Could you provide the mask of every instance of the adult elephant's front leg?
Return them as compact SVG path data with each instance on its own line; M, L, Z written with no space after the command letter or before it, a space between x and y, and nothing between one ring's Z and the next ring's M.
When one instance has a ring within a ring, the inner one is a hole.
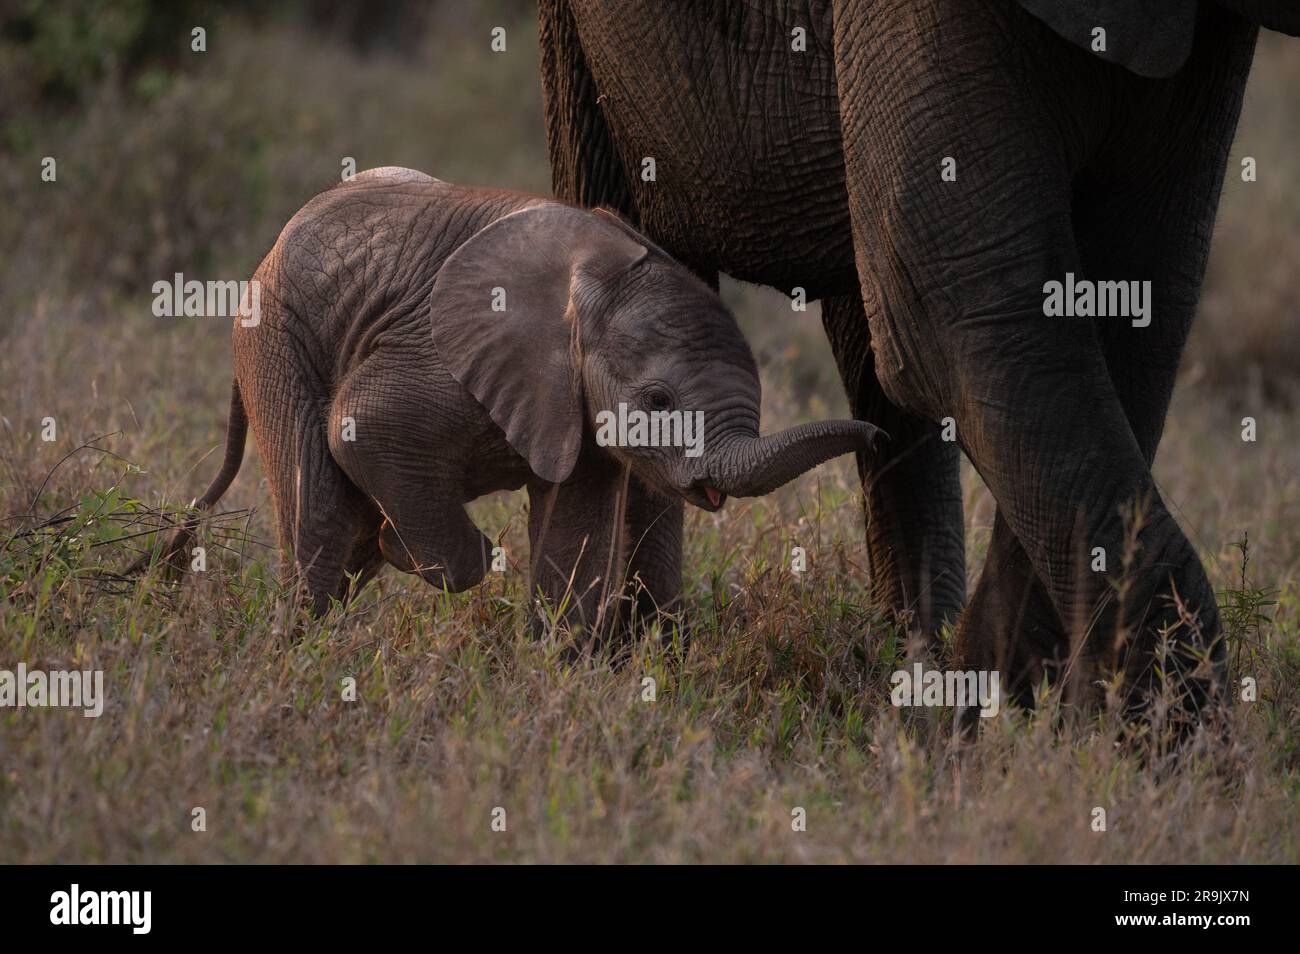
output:
M1117 95L1127 108L1103 147L1075 178L1071 218L1085 276L1095 280L1149 281L1148 316L1135 322L1119 317L1093 320L1112 383L1148 468L1154 463L1183 350L1196 310L1231 140L1246 81L1254 36L1251 25L1220 12L1207 19L1187 64L1177 77L1155 87L1136 77L1122 77L1128 88ZM957 639L958 662L976 668L994 667L1020 674L1014 689L1023 695L1037 683L1063 629L1023 549L1000 513L996 518L986 566ZM983 620L1013 619L1012 628L990 635L971 627ZM1116 555L1110 555L1105 573L1117 575Z
M1074 238L1071 204L1072 178L1092 148L1085 131L1106 127L1106 103L1089 113L1088 93L1105 67L1063 48L1042 49L1042 27L1014 6L952 2L936 5L943 32L917 21L910 50L872 20L879 8L842 3L836 6L836 49L849 196L858 262L880 380L889 399L928 419L955 418L960 442L998 501L1001 515L1074 642L1058 647L1082 687L1095 687L1094 674L1118 668L1130 689L1145 693L1156 662L1156 632L1170 626L1178 653L1162 667L1185 675L1195 704L1221 675L1218 665L1197 666L1220 636L1215 601L1199 559L1157 494L1142 449L1130 427L1092 323L1045 315L1044 282L1086 273ZM1122 555L1130 532L1124 516L1139 502L1144 516L1122 610L1105 575L1091 571L1088 560L1096 548ZM987 642L1009 629L1013 620L969 618L961 626ZM1192 628L1181 625L1175 596L1200 617Z
M1018 542L1041 583L1070 639L1056 653L1086 695L1109 672L1122 671L1130 701L1139 701L1150 688L1160 632L1171 632L1175 653L1161 668L1185 678L1195 706L1221 681L1223 653L1214 596L1198 556L1162 501L1124 412L1091 328L1058 326L1055 333L1034 326L1043 320L1030 306L1007 305L1021 313L1018 319L1003 319L999 335L960 334L956 347L958 424L965 447L997 499L1001 517ZM1015 620L970 617L962 626L986 642ZM1109 572L1097 572L1096 555L1106 554ZM1180 603L1195 615L1184 620Z
M934 636L942 624L955 622L965 600L964 538L958 444L942 440L941 426L898 408L885 396L876 375L867 322L860 294L822 299L822 318L854 416L882 428L890 436L875 455L857 454L859 475L863 486L869 572L878 596L893 612L909 614L915 628L927 636Z
M954 640L953 664L956 669L997 671L1002 674L1001 688L1005 695L1022 705L1032 705L1034 692L1047 674L1051 679L1063 672L1070 659L1071 643L1047 591L1037 576L1034 566L1006 519L1000 504L996 510L983 567L966 612L959 621Z

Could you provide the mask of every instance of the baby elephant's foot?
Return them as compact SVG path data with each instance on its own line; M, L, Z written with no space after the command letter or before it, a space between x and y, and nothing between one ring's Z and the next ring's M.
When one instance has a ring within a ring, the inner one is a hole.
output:
M446 540L430 540L427 534L401 533L387 518L382 524L379 539L380 550L388 564L403 572L418 575L427 583L450 592L460 592L476 586L484 577L490 558L490 541L470 525L468 534L455 545L446 545Z

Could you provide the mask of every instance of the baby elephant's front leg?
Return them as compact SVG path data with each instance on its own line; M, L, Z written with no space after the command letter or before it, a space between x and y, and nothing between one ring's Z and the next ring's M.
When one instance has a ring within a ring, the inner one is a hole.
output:
M572 476L559 486L538 480L529 483L530 592L545 603L542 613L556 613L560 621L598 639L615 629L619 618L624 588L626 535L623 524L628 481L622 468L613 462L584 454Z
M473 587L482 580L491 559L491 543L470 520L460 500L460 483L444 456L448 435L428 408L438 406L439 396L416 393L417 400L375 400L375 396L387 393L368 367L348 380L335 399L330 417L330 452L348 477L377 504L383 519L378 545L387 563L404 572L415 574L433 585L455 593Z
M415 574L436 587L452 592L460 592L475 586L483 579L490 559L491 542L471 523L461 504L440 512L431 512L428 503L413 507L410 501L399 498L391 506L384 508L387 515L383 522L379 542L381 552L388 563L403 572Z
M629 624L639 627L660 620L668 624L668 617L680 617L682 610L682 563L684 508L682 501L666 499L647 489L634 476L630 482L625 522L626 536L627 577L632 599L627 601L627 615L636 617ZM663 636L671 636L670 624L663 629Z
M459 592L477 585L483 578L491 558L491 543L470 520L463 506L439 493L437 474L417 483L403 479L391 465L367 469L357 483L378 505L383 516L378 546L386 561L400 571L418 575L428 583L451 592Z

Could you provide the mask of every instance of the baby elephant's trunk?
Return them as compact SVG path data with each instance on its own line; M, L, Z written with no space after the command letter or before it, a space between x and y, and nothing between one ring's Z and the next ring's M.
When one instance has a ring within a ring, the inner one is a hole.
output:
M804 424L764 437L734 437L723 442L709 458L709 482L723 493L738 497L749 497L767 494L827 460L851 452L872 453L880 430L872 425L861 421L831 421Z

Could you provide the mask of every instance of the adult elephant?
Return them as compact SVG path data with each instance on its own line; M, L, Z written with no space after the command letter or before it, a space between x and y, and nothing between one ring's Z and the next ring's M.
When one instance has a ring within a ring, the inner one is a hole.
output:
M1220 189L1260 23L1296 34L1300 19L1289 0L1198 3L1187 0L715 0L541 0L540 31L546 122L556 195L582 204L613 206L707 279L719 273L821 298L826 329L855 414L892 434L889 454L861 461L871 572L884 595L928 633L957 614L956 665L1003 671L1004 683L1023 698L1050 669L1068 660L1085 686L1098 671L1121 669L1130 689L1148 687L1160 627L1174 626L1178 666L1198 702L1222 675L1224 654L1214 595L1196 553L1162 501L1150 473L1205 267ZM1149 319L1046 317L1045 282L1150 281ZM967 606L957 445L943 440L938 423L945 419L998 502L987 562ZM679 539L681 511L653 523L651 536ZM1137 556L1124 546L1139 505ZM1094 571L1103 552L1109 573Z

